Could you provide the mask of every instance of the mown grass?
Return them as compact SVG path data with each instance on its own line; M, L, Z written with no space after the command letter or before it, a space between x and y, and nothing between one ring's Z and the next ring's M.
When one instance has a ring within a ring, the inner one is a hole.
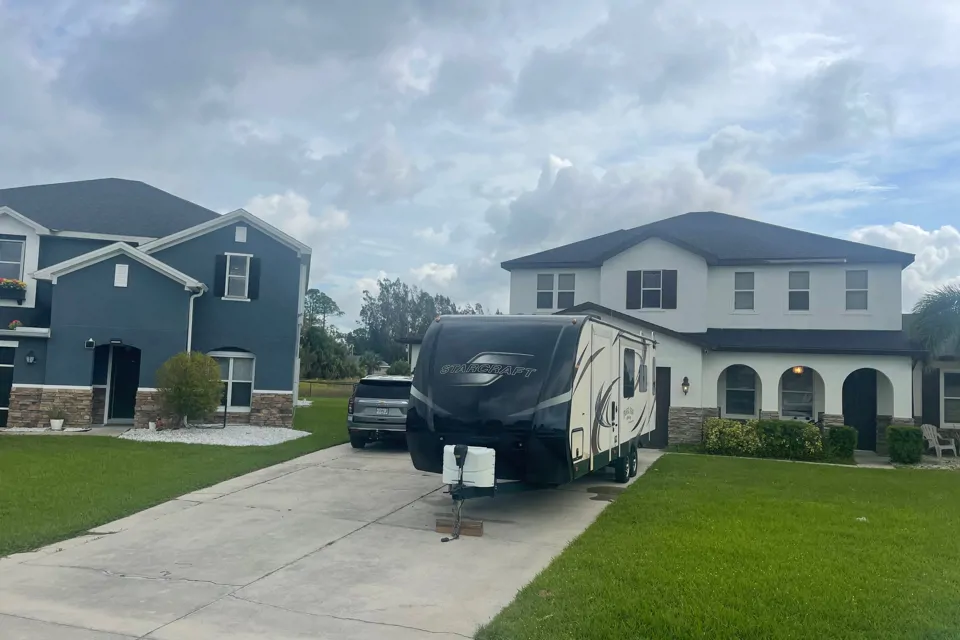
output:
M346 402L343 398L314 399L314 406L297 408L294 427L311 432L310 436L268 447L233 447L137 442L108 437L84 436L0 436L0 556L37 547L82 533L92 528L184 494L248 472L347 441Z
M667 455L634 484L477 636L481 640L697 638L726 639L865 638L941 639L960 638L960 473L945 471L875 470L690 455Z

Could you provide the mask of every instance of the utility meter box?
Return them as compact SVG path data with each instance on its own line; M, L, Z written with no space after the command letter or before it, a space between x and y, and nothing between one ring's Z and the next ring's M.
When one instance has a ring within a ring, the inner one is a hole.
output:
M468 446L462 471L462 481L464 486L491 488L495 486L495 450L491 448ZM457 463L455 452L455 445L445 445L443 453L443 471L442 476L444 484L455 485L460 482L461 470Z

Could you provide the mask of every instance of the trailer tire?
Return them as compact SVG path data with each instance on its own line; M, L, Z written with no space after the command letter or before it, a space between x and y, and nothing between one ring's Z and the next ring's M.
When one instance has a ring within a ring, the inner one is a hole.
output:
M364 435L360 434L350 434L350 443L353 449L364 449L367 439Z
M614 462L615 478L616 482L621 483L627 483L629 480L629 454L628 456L622 457L618 459Z
M632 446L628 457L629 463L628 465L629 469L629 477L633 478L637 476L638 472L638 451L636 446Z

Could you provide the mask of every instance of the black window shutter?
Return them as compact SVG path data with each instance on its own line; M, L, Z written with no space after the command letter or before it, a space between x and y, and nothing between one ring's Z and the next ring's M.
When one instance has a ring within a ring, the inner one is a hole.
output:
M677 270L662 270L662 309L677 309Z
M627 271L626 288L626 309L641 309L641 291L642 271Z
M213 296L221 298L225 296L225 285L227 265L227 255L217 255L215 261L215 271L213 289Z
M261 263L260 258L252 257L250 258L248 292L248 297L251 301L259 298L260 283Z

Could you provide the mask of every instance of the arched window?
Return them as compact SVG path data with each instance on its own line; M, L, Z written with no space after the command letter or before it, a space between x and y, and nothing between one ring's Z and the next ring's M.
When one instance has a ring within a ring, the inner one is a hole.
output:
M255 359L254 354L242 351L213 351L208 354L216 360L220 367L223 389L219 411L238 412L246 412L250 410L254 377Z

